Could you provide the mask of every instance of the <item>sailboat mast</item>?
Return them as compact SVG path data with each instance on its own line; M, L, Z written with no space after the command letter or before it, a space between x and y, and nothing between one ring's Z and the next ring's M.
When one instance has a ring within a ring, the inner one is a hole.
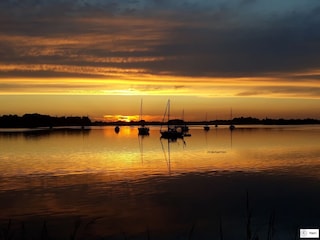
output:
M168 122L167 120L168 128L169 130L169 126L170 112L170 98L168 101L168 120L167 118Z
M139 119L141 122L142 118L142 107L143 99L141 99L140 110L140 117Z

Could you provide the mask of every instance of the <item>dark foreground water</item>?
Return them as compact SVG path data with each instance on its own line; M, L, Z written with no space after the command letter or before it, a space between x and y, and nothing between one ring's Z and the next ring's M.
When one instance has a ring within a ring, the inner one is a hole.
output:
M201 126L196 126L189 129L192 136L172 143L160 138L159 127L151 127L150 136L138 137L137 128L123 127L117 135L112 127L96 128L87 131L71 130L9 132L2 130L0 135L0 239L248 239L248 235L262 239L299 239L299 228L320 228L320 126L240 126L231 133L227 127L219 126L216 130L213 126L209 132L204 132Z

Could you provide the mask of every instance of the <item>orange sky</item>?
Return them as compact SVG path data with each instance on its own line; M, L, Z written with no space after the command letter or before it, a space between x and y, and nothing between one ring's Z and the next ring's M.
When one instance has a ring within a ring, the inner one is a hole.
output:
M171 116L181 118L184 110L184 120L191 121L196 120L203 121L207 113L208 120L223 119L230 119L230 109L233 108L233 117L250 116L261 118L269 117L270 118L304 118L306 117L319 118L319 100L315 99L280 98L246 97L209 97L195 96L155 95L84 95L10 95L0 96L1 113L6 114L16 114L21 115L25 113L38 113L61 116L80 115L88 116L94 120L103 120L107 121L118 120L135 120L139 118L141 97L143 100L143 118L147 120L162 120L166 105L167 99L171 98Z
M21 114L33 112L54 115L88 115L94 119L111 119L110 116L139 116L140 106L140 98L144 99L144 114L146 118L161 120L167 99L171 99L173 113L179 118L184 108L186 120L202 120L207 112L210 119L229 118L230 107L234 109L234 116L243 116L285 118L320 118L320 76L318 28L320 21L313 13L318 9L314 2L288 1L272 1L266 6L263 2L234 0L227 3L219 0L214 2L202 1L187 4L180 1L127 1L111 4L107 1L103 4L94 2L83 4L78 1L65 0L65 4L49 1L12 4L5 1L0 3L0 114Z

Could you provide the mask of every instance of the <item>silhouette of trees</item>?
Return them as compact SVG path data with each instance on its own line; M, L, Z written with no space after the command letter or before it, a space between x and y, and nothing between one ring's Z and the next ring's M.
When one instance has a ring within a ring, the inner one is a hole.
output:
M86 116L54 117L48 115L44 115L36 113L31 114L24 114L23 116L11 115L6 115L0 116L0 128L26 128L47 127L70 126L90 126L94 125L98 126L109 125L139 125L143 124L154 125L159 125L164 123L158 122L147 122L133 121L129 123L120 121L109 123L111 122L93 122ZM302 124L320 124L320 120L307 118L308 119L274 119L266 118L261 120L257 118L249 117L241 117L237 118L233 118L232 120L213 120L205 122L202 121L198 122L184 122L183 120L177 119L170 120L169 124L175 125L179 125L188 124L192 125L207 124L228 125L232 123L236 125L249 124L279 125Z
M5 128L27 128L46 127L69 126L90 126L91 124L91 120L87 117L77 117L79 116L71 117L54 117L47 115L43 115L35 113L33 114L26 114L21 117L16 115L4 115L0 117L0 127Z

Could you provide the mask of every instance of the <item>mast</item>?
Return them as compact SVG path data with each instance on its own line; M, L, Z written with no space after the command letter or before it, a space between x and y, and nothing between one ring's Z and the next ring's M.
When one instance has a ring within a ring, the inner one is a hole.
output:
M170 98L168 101L168 107L167 105L168 111L168 116L167 114L168 120L167 118L168 129L169 131L169 126L170 112Z
M140 111L140 118L139 119L141 123L142 117L142 106L143 100L141 97Z

